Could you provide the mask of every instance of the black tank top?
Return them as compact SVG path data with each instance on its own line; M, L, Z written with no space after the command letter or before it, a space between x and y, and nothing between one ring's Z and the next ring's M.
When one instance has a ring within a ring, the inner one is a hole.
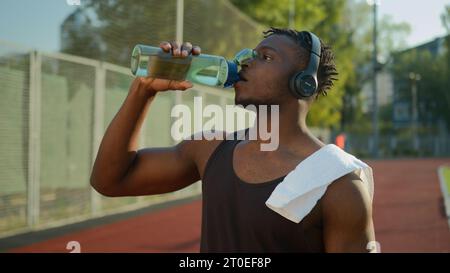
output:
M253 184L243 181L236 175L233 166L233 151L240 140L224 140L218 146L208 160L202 182L202 194L203 200L202 215L201 252L323 252L322 231L321 217L319 217L320 211L320 204L318 203L311 213L298 224L285 218L266 206L265 202L278 184L283 180L284 176L268 182Z

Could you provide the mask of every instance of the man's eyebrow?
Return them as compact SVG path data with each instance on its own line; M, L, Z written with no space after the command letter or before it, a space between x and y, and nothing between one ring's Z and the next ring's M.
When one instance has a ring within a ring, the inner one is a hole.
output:
M274 48L270 46L260 46L258 49L268 49L273 51L277 53L279 52ZM256 51L257 49L255 48L254 50Z

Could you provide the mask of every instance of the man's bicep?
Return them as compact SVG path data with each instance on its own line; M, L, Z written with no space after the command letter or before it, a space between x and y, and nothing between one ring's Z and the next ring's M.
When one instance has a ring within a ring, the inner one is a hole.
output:
M367 244L371 241L375 241L372 217L372 206L370 197L367 190L361 180L355 174L349 174L333 182L328 188L326 193L323 198L323 211L322 211L324 227L324 238L325 250L328 252L367 252Z
M190 185L200 179L195 162L192 155L189 141L184 141L176 146L161 148L147 148L139 150L131 166L118 189L121 195L143 195L158 194L176 191Z

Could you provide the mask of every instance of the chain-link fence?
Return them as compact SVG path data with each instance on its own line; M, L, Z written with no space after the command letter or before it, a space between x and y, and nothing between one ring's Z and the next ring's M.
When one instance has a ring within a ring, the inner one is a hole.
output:
M13 49L2 43L0 62L0 92L2 96L0 111L0 235L4 236L22 231L58 225L165 201L200 194L200 182L176 192L161 195L138 197L109 198L98 195L90 186L89 179L92 165L100 142L106 128L116 113L126 97L132 78L128 68L84 58L58 53L47 53ZM193 110L193 96L201 96L205 105L213 103L222 106L233 103L233 94L225 90L196 85L190 92L166 92L158 94L152 105L142 131L140 142L141 147L161 147L176 144L171 135L171 110L174 103L187 105Z
M132 48L137 43L155 45L164 40L176 40L177 36L177 0L159 1L155 0L137 1L86 1L63 21L60 27L61 50L68 54L40 52L5 42L0 42L0 138L0 238L16 233L75 222L81 220L200 193L200 182L180 191L157 196L108 198L99 195L88 185L91 167L104 131L124 100L132 78L127 68ZM230 58L241 48L256 46L262 36L263 27L255 23L240 12L226 0L211 1L197 0L185 0L181 32L185 40L201 46L204 53L221 55ZM141 147L161 147L175 144L170 134L172 105L182 103L193 108L193 96L202 96L204 105L212 103L220 105L233 104L233 93L218 89L197 85L189 92L167 92L159 94L153 103L143 127L140 141Z
M29 170L30 163L28 154L33 136L29 134L31 121L30 110L30 83L31 79L30 70L31 63L29 54L25 54L19 50L10 48L4 51L0 60L0 72L1 92L2 98L0 101L0 152L1 187L0 208L0 230L4 231L27 226L27 191L29 178L31 174Z

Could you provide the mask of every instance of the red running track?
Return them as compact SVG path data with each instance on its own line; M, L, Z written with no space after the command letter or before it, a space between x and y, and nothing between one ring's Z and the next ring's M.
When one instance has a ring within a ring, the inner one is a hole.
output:
M366 161L374 170L375 185L374 218L377 239L380 243L382 252L450 252L450 230L445 216L437 173L438 166L450 163L450 159L413 159L409 160L392 160ZM86 229L22 247L8 250L11 252L68 252L65 248L68 241L79 241L81 245L81 252L199 252L201 224L201 201L197 200L183 205L179 205L154 212L104 225Z
M441 192L437 170L440 165L449 164L450 159L411 159L409 160L395 160L367 161L373 167L375 184L374 213L374 218L377 240L381 243L381 252L450 252L450 228L445 213L444 204Z

